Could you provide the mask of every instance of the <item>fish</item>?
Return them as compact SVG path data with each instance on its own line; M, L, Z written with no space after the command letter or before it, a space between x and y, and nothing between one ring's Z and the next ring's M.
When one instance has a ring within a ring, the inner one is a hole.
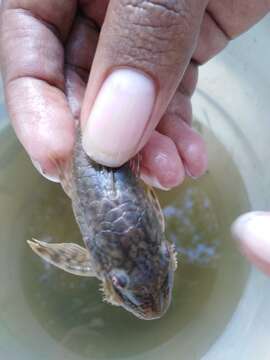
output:
M165 238L165 220L158 199L153 189L145 185L139 178L140 160L129 162L118 168L111 168L100 165L91 159L83 149L80 131L77 131L73 152L68 166L62 166L58 164L60 175L61 185L70 198L74 215L82 236L84 247L76 243L49 243L35 239L27 241L34 252L44 260L67 272L78 276L95 277L100 280L104 301L116 306L120 306L140 319L149 320L161 318L167 311L171 302L174 276L177 266L177 257L174 245Z

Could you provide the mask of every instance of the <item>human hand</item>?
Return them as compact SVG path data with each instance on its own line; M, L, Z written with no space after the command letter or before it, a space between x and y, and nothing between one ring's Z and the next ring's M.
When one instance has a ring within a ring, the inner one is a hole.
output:
M51 159L64 160L70 155L74 139L74 119L80 119L83 132L83 142L86 152L97 161L108 166L119 166L137 153L142 147L142 175L150 184L163 188L170 188L179 184L187 173L195 177L201 175L207 167L206 151L202 139L190 126L192 116L190 99L197 81L198 65L205 62L225 47L229 40L244 31L261 18L269 10L266 2L231 0L224 5L221 0L159 1L110 1L109 8L107 0L78 1L72 0L7 0L2 2L1 19L1 60L6 98L10 117L16 133L35 165L46 177L57 178L57 170ZM98 29L104 24L100 35Z

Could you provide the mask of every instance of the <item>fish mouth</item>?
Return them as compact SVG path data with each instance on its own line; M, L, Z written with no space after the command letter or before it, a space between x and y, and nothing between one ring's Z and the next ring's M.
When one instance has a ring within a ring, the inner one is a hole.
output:
M172 293L171 279L173 275L169 272L160 290L158 291L149 292L141 296L139 300L137 296L130 297L129 295L128 297L123 294L118 293L119 297L121 297L121 306L126 310L130 312L138 318L145 320L152 320L159 319L164 316L168 309L171 303Z
M143 309L128 309L138 318L144 320L154 320L159 319L164 316L167 311L169 307L169 302L162 307L151 306L147 308Z
M136 317L143 320L152 320L159 319L164 316L168 309L171 303L172 293L172 281L173 273L169 272L159 290L155 289L154 291L147 291L146 293L142 294L137 293L133 294L129 292L125 293L124 292L120 292L117 288L113 287L110 281L105 281L103 287L103 291L105 295L105 300L111 304L120 306L126 310L131 313Z
M164 296L164 294L160 294L158 297L152 296L144 301L141 305L136 305L127 299L123 300L121 306L134 315L138 318L144 320L152 320L159 319L164 316L168 309L170 305L171 301L171 296Z

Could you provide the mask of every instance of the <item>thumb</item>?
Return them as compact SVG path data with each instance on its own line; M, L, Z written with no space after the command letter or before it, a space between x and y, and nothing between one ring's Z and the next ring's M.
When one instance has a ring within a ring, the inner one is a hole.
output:
M232 233L234 238L238 241L241 250L246 257L260 269L266 273L266 274L270 275L270 212L251 212L241 216L236 220L232 226Z
M161 1L141 1L111 0L109 5L93 63L85 95L81 116L83 139L83 146L88 155L98 162L108 166L120 166L137 153L145 144L165 111L179 84L194 50L202 18L207 1L197 0Z

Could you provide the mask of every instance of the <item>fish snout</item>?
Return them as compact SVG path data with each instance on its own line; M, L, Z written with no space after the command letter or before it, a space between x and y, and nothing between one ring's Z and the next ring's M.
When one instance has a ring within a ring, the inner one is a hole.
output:
M143 313L143 319L148 320L158 319L162 317L165 314L169 307L170 303L170 298L168 298L162 293L160 293L160 294L156 296L152 296L151 302L148 303L148 306L145 307Z

